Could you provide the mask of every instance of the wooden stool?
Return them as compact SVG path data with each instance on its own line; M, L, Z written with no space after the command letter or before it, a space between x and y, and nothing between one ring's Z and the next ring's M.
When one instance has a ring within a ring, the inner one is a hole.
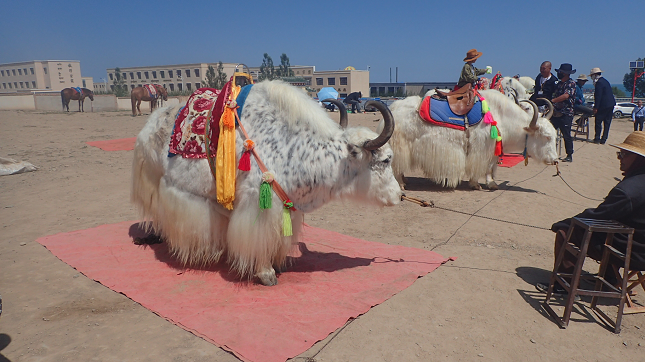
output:
M561 328L566 328L569 322L575 298L578 295L592 296L591 308L599 314L609 325L613 325L615 333L620 333L620 328L627 292L628 272L623 272L621 288L617 288L605 280L605 274L609 266L610 259L612 255L624 261L624 270L629 272L629 266L634 229L614 221L577 218L573 217L566 239L557 255L546 298L543 305L547 312L554 318ZM581 276L592 234L595 232L607 233L607 236L598 275ZM559 317L549 304L556 281L568 292L563 318ZM603 312L596 307L598 297L620 299L617 317L615 323ZM558 272L567 251L577 258L573 274ZM614 234L628 234L626 253L622 253L612 246ZM580 248L570 241L575 228L581 228L585 231ZM579 287L581 279L592 279L596 281L594 290L586 290ZM611 291L602 291L603 286ZM565 279L571 279L570 283Z
M573 132L572 138L576 140L578 135L585 135L586 137L586 141L590 140L589 139L589 116L587 115L581 115L579 119L575 121L575 129L572 128L572 134Z

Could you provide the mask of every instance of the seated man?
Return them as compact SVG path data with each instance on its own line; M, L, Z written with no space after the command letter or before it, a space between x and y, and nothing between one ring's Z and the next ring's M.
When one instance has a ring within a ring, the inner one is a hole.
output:
M623 180L612 189L602 203L598 207L587 209L575 217L602 220L615 220L634 229L633 241L630 264L630 270L645 270L645 186L645 135L644 131L635 131L628 136L623 143L611 146L619 148L618 157L620 161L620 168L624 176ZM591 238L587 256L599 261L602 259L603 247L606 235L601 233L594 233ZM571 219L566 219L553 224L551 230L556 232L555 247L556 258L565 241L566 233L570 225ZM570 253L565 253L565 258L558 272L567 273L572 273L575 265L575 259ZM618 250L624 253L626 251L627 239L626 235L615 235L613 245ZM583 230L575 229L581 233L574 232L571 241L577 245L581 246ZM535 286L538 290L546 292L548 288L548 283L539 283ZM554 292L562 294L565 290L557 282L554 286ZM616 280L615 276L607 275L608 280Z
M359 92L355 92L351 93L344 99L344 103L349 104L351 104L351 109L352 113L361 113L359 103L361 103L362 94L359 90Z

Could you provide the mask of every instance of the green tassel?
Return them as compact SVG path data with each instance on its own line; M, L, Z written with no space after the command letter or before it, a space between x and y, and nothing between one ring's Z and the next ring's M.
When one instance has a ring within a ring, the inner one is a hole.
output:
M489 112L490 110L490 109L486 100L483 100L481 101L482 105L482 113L485 114Z
M497 127L493 125L492 127L491 125L491 138L493 139L497 139L498 135L498 131Z
M272 206L272 190L271 185L267 182L262 182L260 189L260 193L259 204L260 209L270 209Z
M292 228L292 224L291 220L290 211L287 207L283 208L283 235L286 236L291 236L293 235Z

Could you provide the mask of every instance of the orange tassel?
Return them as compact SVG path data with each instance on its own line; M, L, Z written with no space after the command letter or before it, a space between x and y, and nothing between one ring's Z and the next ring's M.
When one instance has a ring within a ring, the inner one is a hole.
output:
M238 169L242 171L250 171L251 169L250 156L250 151L244 151L239 161Z

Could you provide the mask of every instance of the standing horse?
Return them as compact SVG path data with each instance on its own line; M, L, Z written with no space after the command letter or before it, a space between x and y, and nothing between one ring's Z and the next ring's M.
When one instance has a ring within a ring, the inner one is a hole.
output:
M80 88L80 94L76 89L72 88L66 88L61 91L61 97L62 101L63 111L67 110L69 113L69 106L70 100L79 100L79 112L84 112L83 106L85 97L89 97L92 102L94 99L94 92L86 88Z
M153 84L153 86L157 92L156 97L153 98L145 87L137 87L131 90L132 116L142 115L140 108L141 101L150 101L151 113L156 106L158 98L161 97L165 101L167 101L167 93L166 89L162 86L157 84Z

